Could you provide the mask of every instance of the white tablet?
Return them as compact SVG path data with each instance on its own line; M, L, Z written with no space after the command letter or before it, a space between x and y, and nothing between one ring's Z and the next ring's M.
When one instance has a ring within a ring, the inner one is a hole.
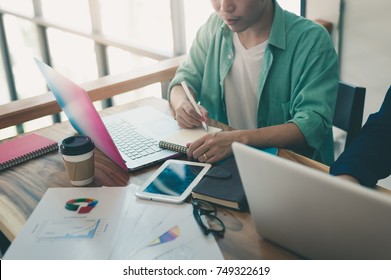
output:
M193 188L202 178L209 169L210 169L211 165L206 163L202 163L170 159L164 162L160 167L143 186L136 193L137 197L144 199L176 203L181 203L189 196Z

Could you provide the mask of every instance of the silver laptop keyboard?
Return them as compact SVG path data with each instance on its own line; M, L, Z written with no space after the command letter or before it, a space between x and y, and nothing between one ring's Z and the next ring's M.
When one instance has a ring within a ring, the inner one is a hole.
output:
M122 121L106 123L107 128L111 135L115 144L119 150L133 160L155 153L161 150L156 139L150 138L145 137L138 132L137 131L135 126L127 122L122 120Z

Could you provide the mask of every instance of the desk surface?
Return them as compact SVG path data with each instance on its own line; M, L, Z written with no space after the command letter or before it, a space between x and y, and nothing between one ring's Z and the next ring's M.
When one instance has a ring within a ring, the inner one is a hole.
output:
M72 187L67 177L64 165L61 157L57 152L53 152L1 172L0 177L0 229L8 239L12 241L21 229L28 218L47 189L51 187ZM259 237L256 233L250 213L243 213L232 210L220 208L218 214L225 224L227 231L224 238L217 240L225 259L299 259L296 255L282 248ZM127 173L123 171L97 149L95 156L95 178L91 186L125 186L131 183L140 185L153 173L157 166L149 167L136 172ZM107 109L101 112L102 116L145 105L151 105L167 114L171 114L168 103L162 99L154 98L146 98L128 104ZM76 133L67 121L35 132L59 142L64 138ZM278 155L327 172L327 167L319 163L285 150L280 150ZM214 123L213 125L226 129L227 127Z

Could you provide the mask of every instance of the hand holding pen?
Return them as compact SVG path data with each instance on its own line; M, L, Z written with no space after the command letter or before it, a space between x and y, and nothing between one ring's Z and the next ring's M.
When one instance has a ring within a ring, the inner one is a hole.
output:
M197 113L202 117L202 114L199 107L189 89L185 81L182 81L181 84L184 89L185 93L191 104ZM208 127L204 120L202 122L202 126L204 127L205 131L208 131Z

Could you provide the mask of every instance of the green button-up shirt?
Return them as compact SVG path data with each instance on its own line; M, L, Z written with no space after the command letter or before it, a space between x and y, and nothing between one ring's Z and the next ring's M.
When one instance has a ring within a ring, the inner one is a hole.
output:
M329 34L323 27L309 20L295 15L282 9L275 1L275 12L270 35L261 66L259 81L258 127L270 126L292 122L296 124L303 134L309 146L314 149L313 158L327 164L331 164L333 160L333 146L332 125L338 85L338 62L336 53ZM186 80L196 97L208 111L210 117L224 123L228 124L224 98L224 81L233 63L234 55L232 32L217 15L213 14L199 30L190 50L187 60L179 67L176 74L169 87L169 92L174 85Z

